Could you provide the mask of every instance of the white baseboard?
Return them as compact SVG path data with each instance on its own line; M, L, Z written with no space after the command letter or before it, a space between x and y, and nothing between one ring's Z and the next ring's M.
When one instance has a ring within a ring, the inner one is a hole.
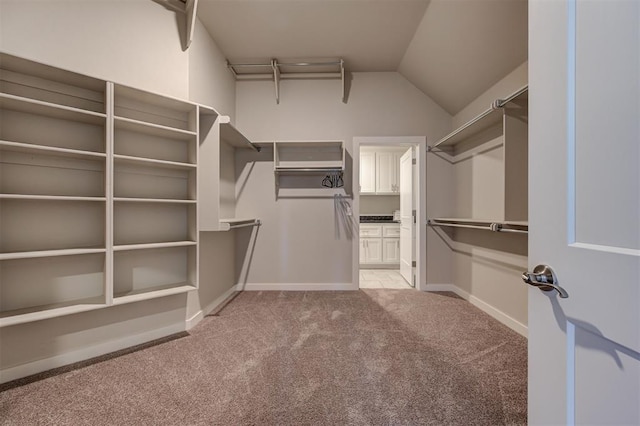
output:
M222 295L217 298L190 318L186 320L186 330L189 330L199 323L203 318L223 303L237 291L238 285L236 284L230 288Z
M528 327L491 305L461 289L453 284L428 284L424 287L426 291L449 291L454 293L467 301L500 322L523 336L528 338Z
M49 370L89 359L145 343L177 333L185 331L185 323L177 323L177 324L135 335L124 337L120 339L107 342L51 357L9 368L0 370L0 384Z
M328 290L339 291L358 290L358 284L350 283L248 283L244 284L238 284L238 290L251 291L326 291Z

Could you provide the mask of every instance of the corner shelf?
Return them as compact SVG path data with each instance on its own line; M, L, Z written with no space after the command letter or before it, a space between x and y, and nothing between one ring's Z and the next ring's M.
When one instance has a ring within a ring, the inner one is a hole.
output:
M245 148L252 149L258 152L262 149L255 145L233 126L230 121L230 117L223 115L219 117L220 129L220 139L227 143L235 148Z

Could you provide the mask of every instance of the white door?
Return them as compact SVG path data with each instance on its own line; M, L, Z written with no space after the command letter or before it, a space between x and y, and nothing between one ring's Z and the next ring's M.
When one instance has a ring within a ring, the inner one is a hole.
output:
M402 276L410 285L414 285L413 274L413 265L415 241L413 206L413 151L410 147L400 158L400 243L400 272Z
M382 254L382 239L378 238L379 239L365 239L365 252L366 254L365 259L365 263L382 263L383 259Z
M560 298L556 291L544 292L535 287L529 288L529 423L537 425L579 424L640 425L640 125L640 54L640 0L594 1L535 1L529 2L529 150L530 191L529 196L529 267L547 263L555 271L559 285L568 293L568 298Z

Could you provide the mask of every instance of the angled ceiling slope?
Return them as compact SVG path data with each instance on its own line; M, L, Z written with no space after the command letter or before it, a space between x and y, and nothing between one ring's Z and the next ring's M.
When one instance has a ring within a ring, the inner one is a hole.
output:
M473 100L506 75L528 59L528 5L527 0L432 0L397 70L452 115L456 114Z
M270 58L343 58L348 71L396 71L405 51L411 40L428 4L428 0L228 0L199 0L198 16L211 35L230 62L262 62Z
M225 56L231 63L269 63L270 59L319 58L343 58L347 71L398 71L428 96L453 115L518 66L527 60L527 0L198 0L198 16Z

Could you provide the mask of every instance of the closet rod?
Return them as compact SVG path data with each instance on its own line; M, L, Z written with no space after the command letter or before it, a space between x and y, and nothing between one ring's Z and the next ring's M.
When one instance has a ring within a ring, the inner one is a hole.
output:
M283 63L275 62L275 66L338 66L343 64L343 61L332 61L330 62L307 62L287 63ZM270 68L272 64L271 63L254 64L256 63L238 64L234 64L227 61L227 66L232 68L241 67L239 68L245 67L249 68L253 67L257 67Z
M259 220L257 220L249 223L236 224L238 225L231 224L230 226L230 229L235 229L245 227L261 226L261 221Z

